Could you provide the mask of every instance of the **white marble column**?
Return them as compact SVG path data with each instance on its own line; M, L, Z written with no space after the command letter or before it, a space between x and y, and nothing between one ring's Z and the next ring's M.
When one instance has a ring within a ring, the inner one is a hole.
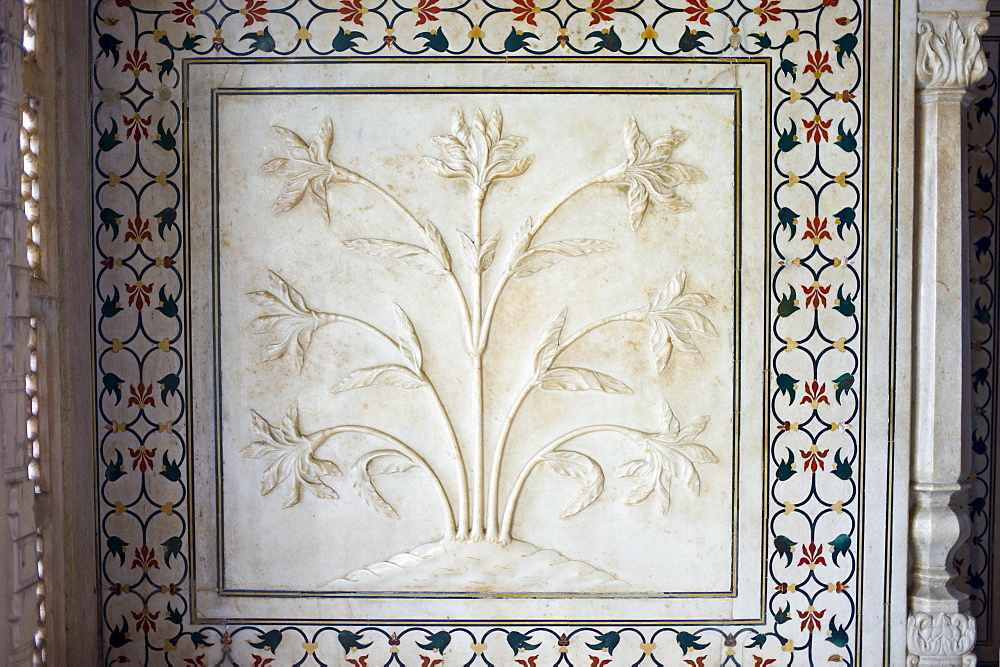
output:
M969 457L969 349L968 272L965 176L962 134L968 88L987 72L979 37L987 26L983 0L961 2L920 2L917 30L916 173L914 300L913 412L911 498L911 574L907 641L909 665L974 665L975 620L968 612L968 599L954 587L953 551L968 535L968 519L963 504Z
M3 524L0 528L0 638L0 664L15 666L34 664L34 635L38 627L36 537L33 484L27 474L28 453L25 428L26 410L25 378L29 319L29 280L26 253L26 224L21 207L20 182L20 106L23 100L21 35L22 29L21 3L16 0L1 0L0 5L0 471L2 475L0 501Z

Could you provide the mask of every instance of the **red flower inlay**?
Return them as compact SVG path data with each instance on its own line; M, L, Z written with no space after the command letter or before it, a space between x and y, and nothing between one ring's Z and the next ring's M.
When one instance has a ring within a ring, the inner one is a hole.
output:
M123 116L123 121L126 127L126 132L127 136L134 139L136 143L148 137L149 133L148 129L151 123L151 115L143 119L139 113L129 117Z
M156 447L149 451L144 445L140 445L137 451L129 448L130 455L133 459L132 469L136 471L137 467L141 473L143 473L154 468L153 458L156 453Z
M693 667L705 667L705 661L707 656L699 656L698 658L692 659L685 659L684 663ZM606 661L610 663L610 660Z
M342 7L337 11L345 16L340 20L343 22L351 21L358 25L363 25L362 20L363 15L367 13L368 9L363 6L361 0L342 0Z
M767 667L772 664L776 662L776 659L770 658L765 659L764 657L754 655L754 667Z
M204 661L205 655L204 654L196 656L194 659L184 659L184 663L193 667L206 667Z
M832 119L825 121L817 114L812 121L802 119L803 126L806 130L807 138L807 142L813 142L818 144L822 141L828 141L829 137L827 130L832 125Z
M829 400L825 394L826 390L825 384L815 380L811 382L808 381L804 383L804 390L805 395L799 403L804 404L809 403L813 409L817 409L819 404L822 403L829 405Z
M152 613L144 606L140 613L131 612L132 615L136 622L135 626L137 630L146 634L156 631L156 625L155 620L158 619L160 612Z
M438 0L419 0L418 4L410 10L417 14L418 18L415 25L419 26L429 21L438 21L436 14L440 13L442 9L436 6Z
M269 665L273 662L274 658L270 658L255 654L253 655L254 661L253 667L263 667Z
M141 219L137 216L128 221L128 230L124 238L125 243L133 239L138 245L144 240L148 240L152 241L152 237L149 228L148 220Z
M684 12L691 15L686 21L689 22L697 22L706 26L710 25L708 19L708 15L713 13L715 9L709 6L707 0L688 0L689 7L684 8Z
M760 17L759 25L763 25L769 21L775 21L780 20L778 16L782 11L777 0L761 0L761 4L756 8L752 12Z
M799 566L808 565L810 569L814 569L818 565L827 565L826 561L823 555L823 546L812 542L803 546L803 555L797 564Z
M603 21L608 21L613 20L611 16L616 10L611 6L612 0L594 0L592 6L586 9L586 13L591 14L591 20L589 25L595 25Z
M245 22L243 27L249 27L255 22L266 22L263 16L270 12L264 6L266 0L245 0L247 6L240 10L240 14L245 16Z
M827 302L826 295L830 292L831 286L822 286L817 282L810 286L802 286L803 291L806 296L806 308L812 307L817 309L821 307L827 307Z
M155 400L152 396L152 384L146 386L142 381L137 385L130 385L130 397L128 401L128 408L134 405L142 409L148 406L156 407Z
M822 625L821 620L825 613L825 610L817 611L810 605L805 612L796 611L802 621L800 630L805 630L811 632L821 629Z
M171 12L175 17L173 22L184 23L191 27L195 26L194 19L202 12L198 9L193 7L195 0L180 0L173 3L175 7Z
M155 557L155 549L145 545L134 550L134 559L131 565L131 570L140 567L145 572L152 568L159 569L158 563Z
M815 473L826 468L824 461L830 450L824 450L820 451L814 444L808 451L799 450L803 460L803 466L804 470Z
M126 51L126 62L123 66L122 71L132 71L134 76L138 77L141 71L151 72L151 67L147 60L148 57L146 51L140 52L137 47L131 51Z
M133 284L126 283L125 287L128 294L128 302L130 306L134 306L137 310L141 311L144 306L150 305L150 297L153 288L153 284L145 284L141 281L137 281Z
M812 239L814 243L818 245L823 239L832 240L832 237L827 230L827 218L822 219L815 217L806 219L807 230L803 235L802 240Z
M347 659L347 662L356 667L368 667L367 664L368 655L363 655L355 659Z
M514 21L525 21L530 25L537 26L535 15L541 12L541 8L536 6L534 0L514 0L514 6L511 11L514 15Z
M832 67L829 64L829 53L817 49L817 50L807 53L807 57L808 63L803 70L803 75L812 72L817 79L821 77L823 73L833 73Z

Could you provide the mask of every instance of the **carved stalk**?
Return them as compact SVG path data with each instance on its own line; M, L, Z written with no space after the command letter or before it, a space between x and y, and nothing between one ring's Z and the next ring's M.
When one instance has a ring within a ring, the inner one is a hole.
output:
M344 433L352 433L374 437L389 443L427 473L442 504L445 516L444 539L451 539L455 536L456 524L451 504L447 494L438 476L433 469L422 456L413 449L397 438L381 430L361 425L343 425L322 430L316 435L325 438Z
M601 424L578 428L555 439L540 449L522 468L513 485L504 507L504 511L499 532L499 541L503 544L510 543L513 518L517 503L526 480L535 465L542 461L544 456L554 451L574 439L591 433L602 432L618 433L627 437L631 437L644 434L639 430L616 425Z
M473 465L473 479L474 497L472 510L473 514L471 536L472 541L479 541L485 537L485 458L483 360L485 346L482 340L484 335L482 297L482 267L477 265L473 271L472 308L472 338L473 344L470 351L473 357L474 375L473 382L475 411L475 434L476 442ZM486 194L486 190L472 183L470 188L473 196L473 236L474 246L478 253L482 245L482 213Z
M911 496L911 563L910 614L907 626L908 665L974 665L975 621L968 613L968 599L955 588L951 554L968 533L968 517L963 505L969 459L969 406L968 233L966 215L962 130L968 86L977 81L987 70L978 37L987 27L985 12L923 12L919 13L917 69L918 86L916 115L917 133L914 290L915 294L913 433Z
M494 541L498 538L503 539L504 530L501 526L500 517L499 483L504 453L512 426L521 407L529 394L538 385L538 378L534 377L522 390L513 403L506 417L500 434L497 440L492 461L488 502L488 525L490 532L489 538ZM619 321L641 321L644 311L640 308L601 319L586 326L574 334L557 348L553 358L553 363L567 349L583 336L603 326ZM506 541L510 539L508 525Z

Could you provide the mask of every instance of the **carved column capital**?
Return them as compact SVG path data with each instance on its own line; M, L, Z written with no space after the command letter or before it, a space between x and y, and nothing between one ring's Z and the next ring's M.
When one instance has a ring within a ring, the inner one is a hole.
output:
M917 77L919 89L964 89L980 80L986 74L987 66L979 37L988 29L987 12L971 12L922 12L918 14Z
M908 665L939 664L960 665L964 667L975 666L977 661L975 655L971 653L976 641L975 618L963 613L937 613L913 612L907 620Z

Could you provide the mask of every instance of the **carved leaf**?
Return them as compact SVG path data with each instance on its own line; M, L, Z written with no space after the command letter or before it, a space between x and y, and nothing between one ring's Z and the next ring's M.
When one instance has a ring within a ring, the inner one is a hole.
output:
M535 378L541 377L543 373L549 369L555 358L562 330L564 326L567 313L567 309L563 308L549 324L543 332L534 359Z
M555 473L580 481L581 488L580 492L564 510L561 516L567 518L576 514L590 505L600 496L604 489L605 479L602 469L592 458L579 452L566 450L550 452L542 458L542 462Z
M458 229L457 233L459 237L466 264L474 272L479 263L478 254L478 250L473 239L464 232Z
M380 474L392 474L406 471L415 466L414 462L398 451L392 450L376 450L362 456L350 469L349 476L352 486L364 502L370 507L383 516L394 519L399 519L398 515L394 508L384 499L374 486L372 478Z
M509 271L512 271L515 264L527 251L531 241L531 232L533 225L532 219L529 217L516 231L512 239L507 259L507 267Z
M419 270L430 275L439 276L447 275L448 271L443 264L426 249L415 245L394 241L379 239L363 239L346 240L341 244L347 248L370 256L395 260Z
M648 207L649 195L646 189L642 187L636 182L632 180L629 184L627 197L629 212L630 227L634 231L639 227L644 217L646 211Z
M600 391L611 394L631 394L633 390L624 383L608 375L590 369L575 367L555 367L547 370L539 376L539 387L544 390L553 391Z
M275 133L281 138L283 143L291 158L301 160L309 161L311 158L308 144L295 132L286 128L278 126L272 126Z
M394 303L393 309L398 335L398 344L401 352L415 374L420 374L422 366L422 352L418 337L411 321L401 307Z
M479 253L478 262L478 269L481 274L490 268L493 262L495 257L497 247L501 237L501 231L499 228L489 237L485 241Z
M385 386L406 389L416 389L424 386L425 382L412 371L406 367L390 364L356 370L345 377L330 391L334 393L340 393L350 390L372 386Z
M441 264L445 271L450 271L451 267L451 256L443 237L437 227L429 221L421 224L428 244L429 253Z
M608 251L618 246L608 241L589 239L569 239L543 244L532 248L517 259L511 268L515 278L522 278L538 272L566 259L596 253Z
M484 242L481 248L477 249L475 243L468 235L461 231L458 232L467 264L472 271L476 271L480 274L484 273L492 264L495 258L497 246L501 237L501 230L498 229Z
M323 164L329 164L329 154L332 148L334 133L333 122L331 118L326 117L321 125L313 142L309 147L309 155L313 162Z

